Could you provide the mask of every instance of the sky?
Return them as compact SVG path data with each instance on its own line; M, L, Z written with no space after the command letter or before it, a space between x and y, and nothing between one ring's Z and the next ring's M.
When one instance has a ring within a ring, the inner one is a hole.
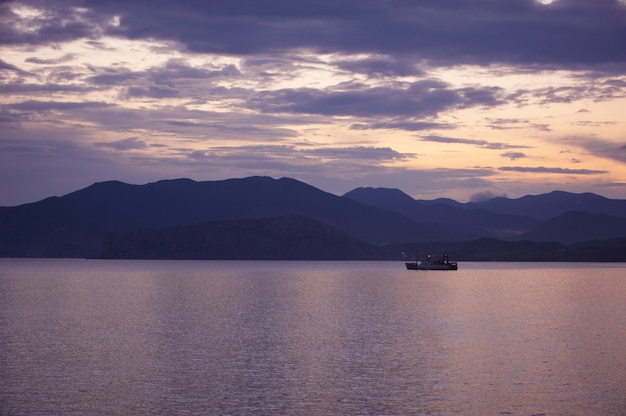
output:
M338 196L357 187L397 188L417 199L452 198L465 203L499 195L514 198L560 190L578 193L591 192L611 198L626 199L626 0L122 0L0 0L0 206L13 206L62 195L108 179L139 185L163 179L188 178L200 181L255 176L292 177Z

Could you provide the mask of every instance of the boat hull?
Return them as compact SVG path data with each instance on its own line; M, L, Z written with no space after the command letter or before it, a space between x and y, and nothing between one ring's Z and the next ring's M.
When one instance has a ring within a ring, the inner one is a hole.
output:
M433 263L424 264L424 262L418 263L413 262L411 263L405 263L407 269L410 270L458 270L458 266L456 262L442 263L441 264Z

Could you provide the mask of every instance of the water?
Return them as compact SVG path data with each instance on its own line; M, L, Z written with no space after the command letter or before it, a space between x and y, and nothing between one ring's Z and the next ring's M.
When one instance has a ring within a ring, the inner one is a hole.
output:
M401 262L269 262L38 260L0 259L0 415L135 415L158 414L183 415L540 415L625 415L626 409L626 264L590 264L462 263L458 272L407 271Z

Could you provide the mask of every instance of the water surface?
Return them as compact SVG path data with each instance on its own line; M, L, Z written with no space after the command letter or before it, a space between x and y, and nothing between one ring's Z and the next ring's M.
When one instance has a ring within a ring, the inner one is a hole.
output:
M458 271L407 271L400 262L268 262L42 260L0 259L0 415L128 415L133 414L328 415L501 415L624 415L626 404L626 264L502 263L462 263Z

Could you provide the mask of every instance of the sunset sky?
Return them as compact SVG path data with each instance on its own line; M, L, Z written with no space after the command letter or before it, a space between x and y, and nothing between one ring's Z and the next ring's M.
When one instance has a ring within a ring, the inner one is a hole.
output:
M75 191L98 181L115 180L137 184L184 177L202 181L261 175L296 178L338 196L359 186L397 188L418 199L449 197L464 202L492 195L520 196L560 190L593 193L626 200L626 0L214 0L210 1L126 0L36 0L0 2L0 206L17 205Z

